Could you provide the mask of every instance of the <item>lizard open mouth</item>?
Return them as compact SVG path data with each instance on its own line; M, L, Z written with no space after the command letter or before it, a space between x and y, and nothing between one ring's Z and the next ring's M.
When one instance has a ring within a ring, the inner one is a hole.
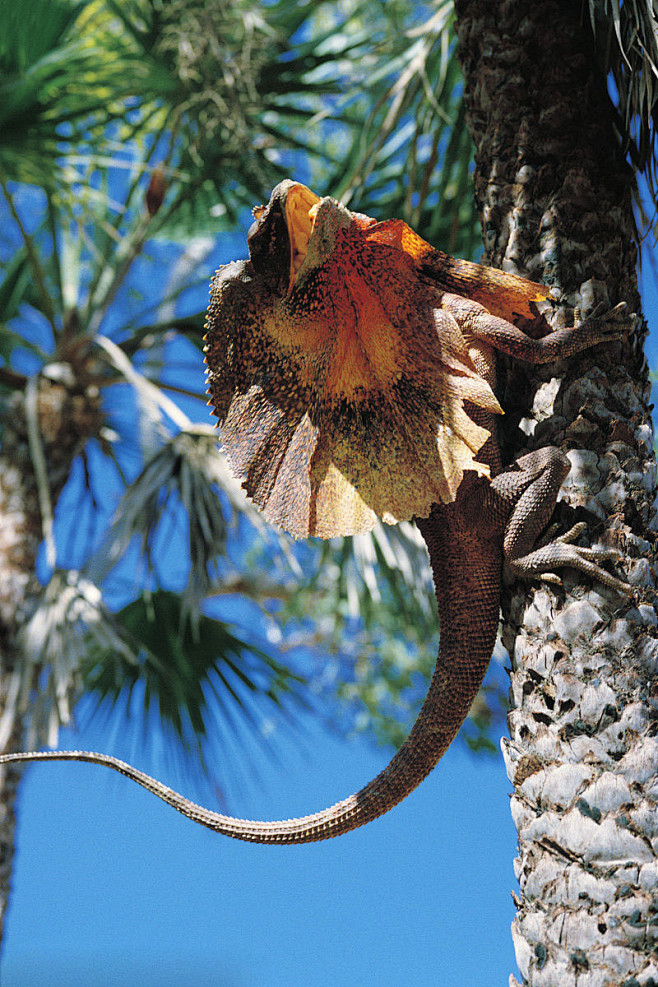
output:
M297 184L288 190L286 198L285 216L290 242L290 288L292 288L296 277L305 259L310 239L313 232L317 210L321 200L304 185Z

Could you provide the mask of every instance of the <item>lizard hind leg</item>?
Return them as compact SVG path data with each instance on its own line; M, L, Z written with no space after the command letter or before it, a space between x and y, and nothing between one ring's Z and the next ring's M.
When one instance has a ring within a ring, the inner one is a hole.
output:
M601 567L600 563L618 560L620 556L616 550L605 548L588 548L573 544L586 527L583 523L576 524L566 533L556 537L552 528L549 536L541 536L554 509L560 487L569 470L569 460L555 447L547 447L522 457L508 470L496 477L492 483L492 490L510 510L504 537L504 549L505 561L513 573L524 578L540 577L549 582L560 583L560 578L551 570L564 567L574 568L590 576L595 580L624 594L631 592L632 587Z

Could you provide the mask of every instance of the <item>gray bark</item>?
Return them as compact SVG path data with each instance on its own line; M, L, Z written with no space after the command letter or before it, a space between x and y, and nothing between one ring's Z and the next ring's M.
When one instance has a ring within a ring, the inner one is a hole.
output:
M573 462L557 517L566 525L582 519L589 521L591 543L617 548L624 558L621 569L638 592L629 600L567 571L563 587L514 585L504 601L504 641L512 658L510 738L502 745L513 790L512 813L519 835L517 915L512 928L522 987L636 987L658 983L658 810L655 684L658 654L654 559L656 521L653 506L656 471L649 408L649 383L641 346L646 327L641 323L627 344L589 351L565 364L540 368L503 366L503 407L510 411L501 436L506 460L543 445L560 445ZM471 127L476 146L476 190L488 262L557 287L564 305L556 320L571 321L575 305L588 309L600 299L611 305L622 299L639 314L630 176L618 148L604 81L597 72L587 23L581 23L581 5L564 2L457 0L458 30Z

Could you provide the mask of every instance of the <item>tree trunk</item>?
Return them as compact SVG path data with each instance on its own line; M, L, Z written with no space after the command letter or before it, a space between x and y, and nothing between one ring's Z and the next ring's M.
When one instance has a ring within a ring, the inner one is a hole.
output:
M592 542L621 550L626 578L639 589L635 600L626 599L571 572L564 573L564 590L543 584L515 587L503 602L504 641L512 658L510 736L503 744L520 847L515 866L521 892L512 931L523 987L594 987L658 984L655 947L658 934L658 814L656 810L658 758L652 695L658 661L652 556L655 522L652 504L656 474L641 326L627 343L593 350L549 368L501 366L502 402L507 413L502 436L505 459L544 445L562 446L573 463L559 517L562 522L587 519ZM587 308L601 297L610 305L624 299L632 311L639 312L630 177L618 146L604 80L597 70L586 12L572 0L455 0L470 125L476 145L476 196L481 215L487 262L557 287L563 307L557 320L571 321L574 304Z
M42 522L38 491L28 437L25 393L16 391L4 407L0 464L0 752L6 753L24 750L28 729L36 750L48 741L43 728L20 703L18 684L33 697L41 667L33 663L28 669L20 644L20 632L32 614L41 590L36 574L37 553L42 539ZM76 381L63 383L40 377L36 402L41 444L45 455L49 496L54 505L69 476L74 459L90 436L98 434L102 421L98 388ZM9 896L14 848L15 818L14 806L23 765L0 765L0 941Z

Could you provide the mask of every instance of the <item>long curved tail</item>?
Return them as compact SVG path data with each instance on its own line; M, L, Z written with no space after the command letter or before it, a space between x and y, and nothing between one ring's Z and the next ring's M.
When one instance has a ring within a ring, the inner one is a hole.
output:
M251 821L220 814L195 804L147 774L112 756L86 751L56 751L13 753L0 756L0 763L23 761L83 761L104 765L128 777L193 821L232 838L259 843L284 844L313 842L337 836L363 825L388 811L413 791L430 772L445 752L456 735L480 686L492 652L497 627L500 558L487 558L479 546L457 546L441 519L431 518L418 523L429 548L439 603L441 638L438 660L426 699L408 738L384 770L356 794L320 812L300 818L277 821Z

